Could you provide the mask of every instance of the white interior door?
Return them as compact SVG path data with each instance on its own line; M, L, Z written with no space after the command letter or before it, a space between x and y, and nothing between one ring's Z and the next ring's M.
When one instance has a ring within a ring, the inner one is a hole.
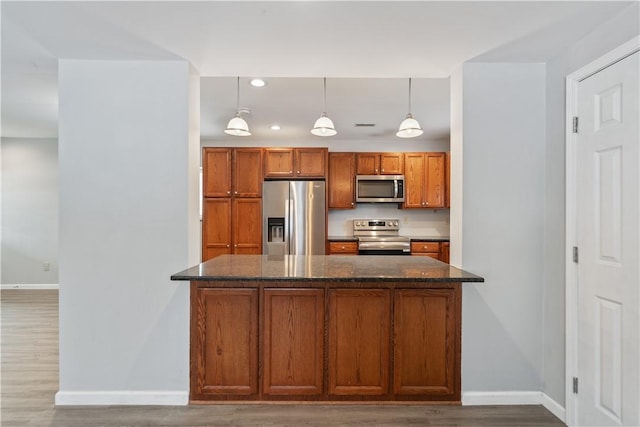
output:
M581 81L577 93L579 128L577 137L576 190L576 205L577 243L579 250L578 275L577 366L579 384L576 404L578 424L596 426L640 426L640 319L639 315L640 297L640 215L639 200L640 192L639 107L639 53L637 52Z

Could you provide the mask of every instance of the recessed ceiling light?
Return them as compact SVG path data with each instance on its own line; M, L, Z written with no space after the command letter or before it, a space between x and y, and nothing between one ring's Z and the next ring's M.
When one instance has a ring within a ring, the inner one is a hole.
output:
M255 78L250 81L250 84L255 87L262 87L266 86L266 82L262 79L258 78Z
M274 124L270 126L270 129L276 131L280 130L282 128L279 125L275 124Z

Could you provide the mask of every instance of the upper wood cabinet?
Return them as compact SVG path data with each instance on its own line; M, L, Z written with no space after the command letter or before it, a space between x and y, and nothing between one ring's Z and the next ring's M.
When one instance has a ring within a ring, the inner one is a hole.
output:
M261 197L262 187L262 148L203 148L203 197Z
M402 175L404 172L404 158L403 153L356 153L356 173L359 175Z
M266 148L264 151L264 178L326 178L328 148L319 147L304 148Z
M350 153L337 152L329 154L328 198L328 209L350 209L355 208L355 153Z
M451 159L450 152L446 152L446 158L445 187L445 205L448 209L450 206L450 186L451 164Z
M426 153L404 153L405 165L405 201L403 207L408 208L441 208L445 207L445 152L428 152Z

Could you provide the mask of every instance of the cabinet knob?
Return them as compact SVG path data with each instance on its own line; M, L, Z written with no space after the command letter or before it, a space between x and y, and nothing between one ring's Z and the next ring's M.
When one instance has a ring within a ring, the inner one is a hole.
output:
M230 194L232 192L228 191L227 190L227 194Z
M345 248L345 246L341 246L341 249L344 250Z
M234 247L237 248L238 246L239 245L235 244Z
M351 206L354 206L354 202L351 202Z
M297 174L300 174L300 170L299 171L298 169Z
M378 169L374 169L375 173L379 172L378 171Z
M238 191L235 191L234 194L238 194Z
M381 169L382 172L384 172L384 169Z
M230 248L230 245L228 244L225 246L228 248Z
M292 174L294 172L291 170L290 169L289 174Z

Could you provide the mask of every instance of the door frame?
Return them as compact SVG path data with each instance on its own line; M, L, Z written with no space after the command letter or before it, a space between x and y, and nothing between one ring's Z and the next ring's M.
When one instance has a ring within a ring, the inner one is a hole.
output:
M565 338L565 423L570 426L575 424L577 417L576 395L573 394L573 377L577 377L578 319L578 308L577 291L578 287L577 264L573 262L573 247L577 245L577 181L576 177L577 169L577 134L573 133L573 117L577 115L578 105L577 101L578 84L583 80L635 53L640 51L640 36L637 36L567 76L566 81L566 127L565 131L566 149L566 183L565 192L566 214L565 223L566 227L565 234Z

